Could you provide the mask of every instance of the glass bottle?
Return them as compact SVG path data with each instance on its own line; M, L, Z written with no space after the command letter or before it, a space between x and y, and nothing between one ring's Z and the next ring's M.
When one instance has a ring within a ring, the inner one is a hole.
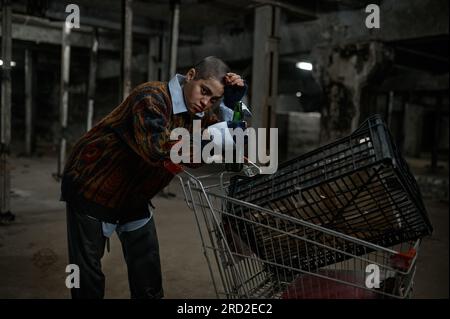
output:
M239 123L243 121L242 101L238 101L235 105L232 118L232 124L233 122L232 128L234 129L238 127ZM224 168L228 171L236 172L240 172L243 168L243 163L238 163L237 160L236 152L240 150L235 149L233 152L233 163L226 163Z

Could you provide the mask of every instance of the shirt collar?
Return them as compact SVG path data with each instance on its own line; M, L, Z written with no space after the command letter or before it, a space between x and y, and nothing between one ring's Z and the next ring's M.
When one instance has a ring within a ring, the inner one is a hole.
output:
M170 95L172 100L173 108L173 114L177 114L185 112L188 112L185 102L182 88L184 84L185 80L185 76L178 74L176 74L168 83ZM194 114L199 117L204 117L204 112Z

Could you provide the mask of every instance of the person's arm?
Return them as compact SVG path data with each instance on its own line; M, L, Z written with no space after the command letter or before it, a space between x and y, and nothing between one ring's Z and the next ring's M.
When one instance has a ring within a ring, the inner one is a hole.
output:
M185 163L175 164L170 161L170 153L171 147L180 141L174 140L170 140L170 132L169 128L170 111L167 106L167 102L162 94L150 94L141 97L133 103L133 126L134 136L136 143L136 150L140 156L153 165L161 165L166 169L175 174L180 172L182 168L180 165L192 168L198 168L205 163L193 163L193 155L192 140L190 141L191 149L191 159L190 163ZM207 111L201 121L202 130L206 127L218 121L216 114Z
M207 130L209 126L219 122L218 116L217 111L218 113L218 105L213 107L211 110L205 112L204 116L201 119L201 135L203 136L205 130ZM205 164L204 160L202 156L200 157L201 161L200 163L194 163L193 158L193 152L194 150L192 146L194 142L193 141L192 136L191 134L190 147L190 162L188 163L179 163L185 166L191 168L198 168L204 165ZM202 140L200 146L200 151L202 155L203 153L203 148L207 142L208 141Z
M177 141L170 141L169 121L170 117L170 109L168 106L169 101L164 96L161 92L155 92L145 93L137 96L134 101L129 101L132 103L133 123L132 122L136 149L137 153L145 160L151 164L156 165L161 164L169 158L171 146Z

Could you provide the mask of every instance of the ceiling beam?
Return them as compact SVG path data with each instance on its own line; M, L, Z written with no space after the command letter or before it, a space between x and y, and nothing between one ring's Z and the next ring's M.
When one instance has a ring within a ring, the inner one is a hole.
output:
M434 60L440 62L448 63L449 61L448 57L446 57L418 50L416 50L400 46L394 46L394 49L400 51L404 52L423 57L429 59Z
M37 44L42 43L57 45L61 45L61 33L63 22L51 22L45 19L15 14L13 14L12 38L15 40L29 41ZM90 48L91 44L91 35L92 29L84 27L70 34L71 46L80 47ZM99 48L102 50L119 50L121 42L102 30L99 35ZM0 34L3 32L0 29Z
M444 8L449 5L447 0L411 0L407 2L391 0L384 0L380 7L380 14L383 18L380 29L369 29L365 27L364 22L367 16L363 9L345 11L345 20L341 12L333 12L320 15L317 20L297 23L282 24L280 34L280 58L286 55L297 56L301 54L309 54L313 48L320 46L337 46L366 41L396 42L396 41L430 37L449 34L448 11ZM220 33L220 31L208 33L204 40L202 45L191 46L187 45L180 48L180 56L185 57L179 61L180 66L188 66L207 55L217 55L228 61L238 61L252 58L253 30L247 30L239 34L225 35ZM420 24L414 23L421 20Z
M316 19L317 17L316 12L311 11L311 10L294 5L285 2L272 0L251 0L251 2L253 2L259 5L270 5L278 7L294 14L309 18Z
M21 14L13 14L12 35L12 39L39 43L43 43L57 45L61 45L61 32L63 21L52 21L47 19ZM92 35L94 27L98 27L99 37L99 50L117 51L120 50L120 41L118 32L120 31L120 24L116 25L113 23L107 25L100 23L92 23L92 25L83 25L78 29L73 28L70 36L71 46L78 47L90 48L92 41ZM139 37L147 39L152 36L168 36L168 30L166 31L142 27L135 31L133 27L133 33ZM198 36L180 35L180 41L196 44L201 43L201 38ZM144 41L142 45L146 45L148 41Z

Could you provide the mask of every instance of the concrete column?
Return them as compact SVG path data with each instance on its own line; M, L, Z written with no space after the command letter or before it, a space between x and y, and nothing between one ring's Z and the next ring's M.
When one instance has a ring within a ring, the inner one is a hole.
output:
M395 99L395 94L393 91L389 91L388 98L387 110L387 114L386 119L387 117L387 123L388 127L391 127L392 125L392 120L394 107Z
M440 129L440 125L442 113L442 103L443 105L442 99L443 101L442 95L441 95L436 98L436 103L434 113L434 137L432 142L431 163L431 172L435 174L438 170L438 155L439 151Z
M87 122L86 127L88 132L92 127L94 111L94 105L96 85L97 64L98 42L98 33L96 28L92 35L92 45L90 55L89 77L88 84L88 103L87 118Z
M317 81L321 84L325 97L325 101L322 108L321 129L321 143L325 143L347 135L358 127L362 119L360 119L361 95L362 90L371 80L381 65L385 63L393 57L391 51L384 47L381 43L375 42L352 44L342 47L317 47L312 51L311 56L315 59L314 64L313 74Z
M148 61L147 78L148 81L167 81L168 77L168 63L167 63L169 56L168 52L169 44L168 37L160 36L150 37L148 43L148 52L147 59Z
M267 5L255 8L254 36L253 47L253 58L251 98L251 103L253 116L252 121L252 126L256 128L265 128L276 127L275 118L276 112L276 103L278 92L277 84L278 82L278 55L279 43L280 9L277 7Z
M147 62L148 60L147 71L147 81L155 81L159 80L160 74L159 76L160 63L161 59L160 54L160 37L150 37L148 40L148 55Z
M170 62L170 37L168 36L162 36L160 40L161 50L160 55L161 53L160 63L159 76L159 80L162 81L166 81L170 80L169 76Z
M132 51L132 23L133 17L132 4L132 0L122 0L122 37L121 60L121 85L122 83L121 91L122 95L120 96L122 101L128 96L131 90L131 73Z
M415 157L419 157L421 148L422 139L423 123L424 107L416 104L407 103L405 104L404 121L404 130L403 153L408 156Z
M57 172L56 177L61 178L63 173L66 156L67 140L67 131L69 100L69 89L70 67L70 54L71 50L70 43L70 38L71 29L68 23L64 23L62 33L62 43L61 66L60 95L60 131L59 150Z
M33 67L33 54L31 50L27 49L25 51L25 153L27 156L31 156L33 139L32 140L33 132L33 80L34 74Z
M176 74L177 64L178 43L179 33L180 6L180 0L172 0L171 3L171 7L172 13L171 22L170 26L171 30L169 42L169 48L170 50L169 55L168 72L165 72L167 78L161 80L169 80ZM172 197L177 195L170 191L170 184L162 190L162 196L168 197ZM163 37L162 48L163 53L165 53L167 49L167 45Z
M170 52L169 67L169 79L173 77L176 73L177 63L178 41L179 35L179 30L180 8L180 0L175 0L171 2L172 15L171 22Z
M11 124L11 71L12 49L12 9L10 0L2 0L2 55L1 57L3 62L1 68L2 77L1 86L1 119L0 154L0 213L1 221L11 221L15 218L11 213L10 201L11 179L10 162Z

